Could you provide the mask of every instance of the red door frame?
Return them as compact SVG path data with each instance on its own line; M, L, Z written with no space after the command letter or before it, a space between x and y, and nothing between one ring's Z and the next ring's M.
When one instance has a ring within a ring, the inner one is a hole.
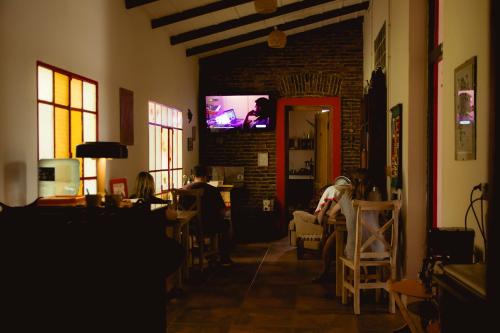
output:
M332 168L332 176L334 178L340 175L341 161L341 118L340 97L305 97L303 98L282 98L278 100L276 120L276 185L277 201L279 216L277 228L280 231L286 230L287 221L286 220L286 178L287 174L286 167L286 150L288 146L286 135L288 131L286 127L288 123L286 117L287 113L285 107L288 106L326 106L330 107L330 121L331 131L330 144L332 148L331 162Z

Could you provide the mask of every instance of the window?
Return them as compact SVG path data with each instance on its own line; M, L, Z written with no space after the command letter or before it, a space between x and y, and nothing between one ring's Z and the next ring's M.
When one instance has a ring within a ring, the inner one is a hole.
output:
M154 102L149 102L149 116L148 120L149 134L149 171L155 180L156 192L158 194L165 193L172 189L182 187L182 114L179 110Z
M76 158L76 146L87 141L97 141L97 117L98 113L97 98L97 82L52 66L37 62L37 98L38 120L38 159L67 158ZM84 189L90 193L96 193L97 189L96 172L96 161L90 158L80 159L80 174L81 184L79 193L83 195Z

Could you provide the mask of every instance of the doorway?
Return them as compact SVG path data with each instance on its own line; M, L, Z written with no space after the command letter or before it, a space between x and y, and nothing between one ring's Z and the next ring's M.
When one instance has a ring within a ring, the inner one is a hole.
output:
M322 98L308 97L306 98L283 98L278 101L277 111L276 140L276 149L277 167L276 178L277 196L276 201L279 208L279 219L277 227L280 232L285 232L289 219L289 210L294 208L298 201L302 206L311 199L315 188L321 187L331 182L336 176L340 175L341 159L341 136L340 97L328 97Z

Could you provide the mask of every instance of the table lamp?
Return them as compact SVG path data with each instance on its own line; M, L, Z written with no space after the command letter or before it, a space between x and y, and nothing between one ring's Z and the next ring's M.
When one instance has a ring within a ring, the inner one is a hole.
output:
M121 158L128 158L128 150L126 146L116 142L108 142L103 141L99 142L86 142L76 146L76 156L84 158L97 158L97 194L104 196L106 191L105 190L106 163L106 159Z

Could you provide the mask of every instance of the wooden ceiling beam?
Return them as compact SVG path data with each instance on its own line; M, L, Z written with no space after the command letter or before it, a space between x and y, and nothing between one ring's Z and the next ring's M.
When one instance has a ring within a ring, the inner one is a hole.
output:
M224 9L243 4L254 0L221 0L223 1L218 1L202 6L193 8L177 13L165 16L151 20L151 25L153 29L185 20Z
M125 5L126 9L130 9L136 7L141 6L145 4L157 1L159 0L125 0Z
M360 11L365 10L369 7L369 1L365 1L357 4L336 9L297 20L288 22L277 26L279 30L284 31L315 23L326 20ZM221 40L193 47L186 50L186 56L192 56L224 47L251 40L266 36L275 29L272 27L257 30L244 34Z
M338 0L311 0L307 1L301 1L280 7L273 13L269 14L258 14L258 13L245 16L240 18L222 22L218 24L197 29L178 34L170 37L170 44L173 45L203 37L231 29L263 20L279 16L293 12L306 9L311 7L330 2L336 1Z

